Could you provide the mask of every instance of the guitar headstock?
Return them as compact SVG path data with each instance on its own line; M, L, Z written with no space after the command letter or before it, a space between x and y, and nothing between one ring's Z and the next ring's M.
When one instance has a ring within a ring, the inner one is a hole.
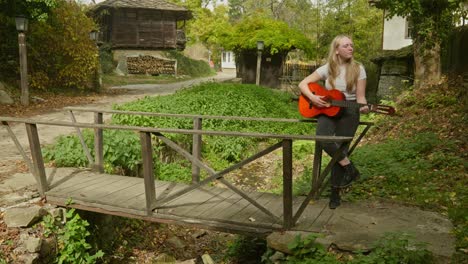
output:
M394 115L396 111L394 107L386 105L370 105L370 111L381 114L392 115Z

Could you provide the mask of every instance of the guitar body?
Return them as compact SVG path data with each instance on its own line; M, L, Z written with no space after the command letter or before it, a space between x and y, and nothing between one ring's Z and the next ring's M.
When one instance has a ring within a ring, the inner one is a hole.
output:
M299 97L299 103L298 105L300 114L304 117L309 118L315 117L321 114L324 114L331 117L336 116L340 111L340 107L331 105L332 106L321 108L314 106L308 98L302 94ZM325 96L325 101L331 101L333 100L338 101L342 101L346 99L343 93L336 89L328 90L316 83L309 83L308 86L310 91L314 94L320 96Z

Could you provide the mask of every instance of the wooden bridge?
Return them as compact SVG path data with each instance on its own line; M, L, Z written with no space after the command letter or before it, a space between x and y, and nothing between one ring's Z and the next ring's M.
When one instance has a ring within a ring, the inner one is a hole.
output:
M264 122L308 122L313 123L317 120L212 116L171 114L76 108L68 108L71 122L58 122L6 117L0 117L1 124L6 128L36 180L40 195L52 204L107 214L141 219L154 222L182 224L236 233L264 234L279 230L291 230L318 231L328 222L332 212L327 209L327 203L317 199L327 186L331 167L338 160L336 154L322 170L322 148L316 143L313 164L311 190L307 196L293 197L292 146L294 140L307 140L319 142L334 142L343 143L341 150L351 143L351 153L373 123L361 122L364 128L353 142L350 137L296 135L203 130L202 125L203 120L212 119ZM75 127L91 168L74 170L70 173L62 173L47 176L43 160L38 130L39 125ZM103 174L103 129L126 130L139 132L142 151L143 178ZM271 145L244 160L221 171L216 171L203 162L201 155L202 136L216 136L248 137L276 139L277 143ZM283 191L281 196L264 192L247 192L226 180L224 175L278 149L282 149ZM185 184L160 181L153 171L153 138L159 139L192 163L192 184ZM155 128L104 124L103 114L143 115L157 117L188 118L193 120L193 129ZM30 158L9 126L13 123L25 123L31 153ZM193 135L192 150L186 150L163 135L167 133ZM82 128L94 129L95 138L94 159L85 143L81 132ZM94 123L77 123L73 111L90 112L94 113ZM209 184L216 180L224 187L215 187ZM201 169L209 175L203 179L199 178Z

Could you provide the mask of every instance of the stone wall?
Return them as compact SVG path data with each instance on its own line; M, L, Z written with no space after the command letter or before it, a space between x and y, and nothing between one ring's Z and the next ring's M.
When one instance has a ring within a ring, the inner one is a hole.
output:
M382 98L387 99L391 98L407 87L409 83L412 83L413 77L413 68L412 63L409 62L408 58L394 58L382 61L380 69L380 78L378 84L377 94L378 98Z

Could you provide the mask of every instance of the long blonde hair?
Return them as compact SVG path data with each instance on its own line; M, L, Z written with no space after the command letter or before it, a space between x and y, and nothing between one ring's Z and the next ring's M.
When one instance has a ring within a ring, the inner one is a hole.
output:
M328 71L329 75L328 80L332 88L335 88L335 81L340 72L339 68L340 64L340 60L339 55L335 53L340 44L340 42L343 38L347 38L352 39L346 35L337 35L333 40L330 45L329 53L327 61L329 65ZM354 61L353 57L349 60L344 62L346 70L346 92L352 92L354 87L357 83L360 73L360 64Z

